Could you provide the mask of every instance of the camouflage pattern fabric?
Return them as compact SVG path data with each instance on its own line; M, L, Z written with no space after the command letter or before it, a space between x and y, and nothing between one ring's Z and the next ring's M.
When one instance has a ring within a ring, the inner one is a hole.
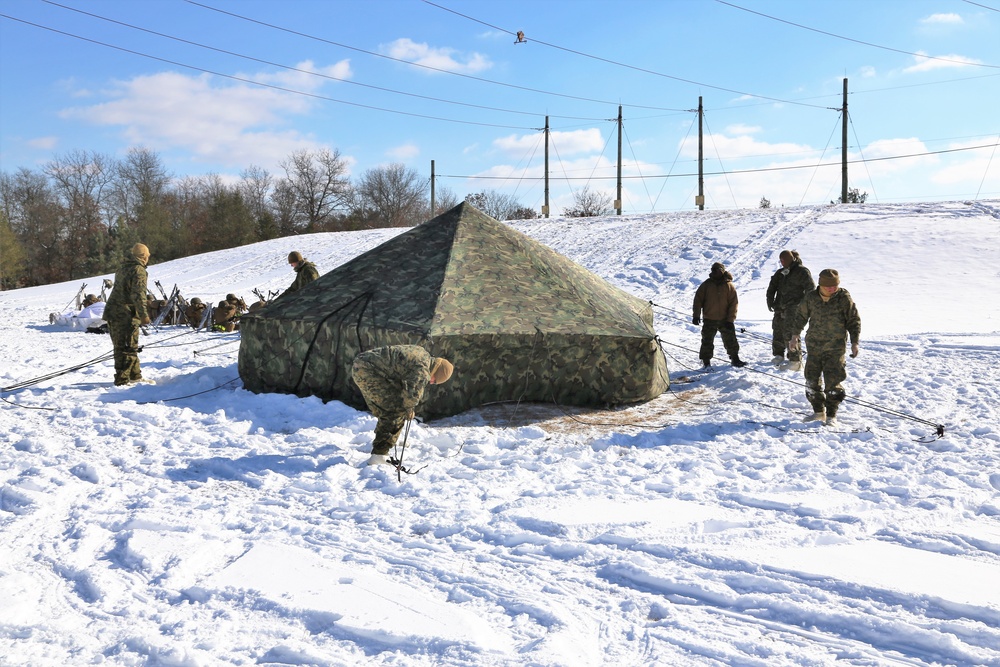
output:
M281 296L259 311L243 316L238 368L246 389L257 392L275 391L338 400L362 409L367 405L359 389L350 379L352 362L360 352L389 345L418 345L436 357L448 358L462 372L430 394L416 412L426 418L451 415L488 402L524 400L574 405L608 405L645 401L658 396L669 387L668 371L652 327L652 305L619 289L543 245L464 203L357 257L318 279L306 290Z
M415 411L428 385L432 356L419 346L398 345L378 348L358 354L352 365L352 378L361 391L371 413L378 418L372 450L372 454L387 454L394 445L411 411Z
M313 263L307 260L302 260L295 269L296 277L291 286L284 292L282 296L297 292L306 286L319 278L318 271Z
M236 330L236 323L234 319L237 315L237 308L230 302L223 299L213 311L212 318L213 328L217 328L229 332Z
M139 327L141 322L149 318L146 303L147 270L144 264L134 257L129 257L115 275L114 286L106 304L103 317L108 323L114 349L115 375L115 384L123 384L140 379L141 375L138 354Z
M845 395L842 383L847 378L845 352L848 336L852 343L859 342L861 319L857 308L847 289L839 289L824 303L818 288L806 294L798 308L792 326L793 333L798 334L808 322L809 327L805 339L807 357L804 371L807 385L806 395L816 412L825 410L828 419L836 414L838 408Z
M203 303L193 303L188 305L185 311L185 317L188 324L193 328L197 328L201 322L202 318L207 307L207 305Z
M775 356L784 356L789 340L796 332L792 328L796 309L806 294L814 290L816 286L810 270L802 264L800 260L794 260L788 267L776 271L769 282L766 294L768 307L773 310L772 325L772 351ZM801 352L797 350L788 350L788 360L801 361Z

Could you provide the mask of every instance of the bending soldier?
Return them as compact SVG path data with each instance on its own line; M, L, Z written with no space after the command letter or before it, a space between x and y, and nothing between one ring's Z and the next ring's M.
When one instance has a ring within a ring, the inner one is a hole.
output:
M300 252L294 251L288 255L288 262L297 275L291 286L284 293L289 294L297 291L319 278L318 271L313 263L304 259Z
M394 345L374 349L359 354L353 362L352 375L355 383L360 389L371 412L378 420L375 433L369 465L390 462L387 458L407 420L412 419L428 384L442 384L452 376L453 366L447 359L433 357L421 347L410 345Z

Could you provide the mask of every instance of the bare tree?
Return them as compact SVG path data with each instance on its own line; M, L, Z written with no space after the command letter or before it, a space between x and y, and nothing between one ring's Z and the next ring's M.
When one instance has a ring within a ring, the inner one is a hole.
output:
M347 164L336 149L332 151L326 148L314 152L306 150L297 151L279 164L285 170L288 187L295 196L297 223L307 232L320 231L332 225L336 218L337 209L345 208L350 200L351 189L349 180L346 176Z
M24 271L22 276L26 285L45 284L69 279L61 264L58 254L61 241L65 238L63 223L64 210L45 176L22 167L14 175L0 174L0 196L3 200L2 205L3 214L13 233L25 253Z
M613 201L612 196L608 194L590 190L589 185L573 193L574 205L571 207L563 209L563 215L567 217L591 217L611 214Z
M48 163L44 170L64 208L62 245L56 250L59 260L72 278L106 272L109 267L108 251L111 243L106 222L109 209L108 195L114 176L115 165L110 157L96 153L73 151Z
M25 254L22 246L16 238L10 225L5 211L0 208L0 290L9 289L16 287L25 265Z
M512 195L504 193L494 189L489 189L481 192L473 193L466 196L465 200L486 214L500 221L535 217L534 211L525 207ZM531 213L526 216L526 211Z
M252 165L241 173L240 191L244 200L255 220L257 225L257 239L262 240L276 238L278 234L278 228L276 218L270 203L272 194L275 186L274 179L268 171L256 165Z
M367 222L369 227L392 227L411 226L421 222L427 206L426 202L428 183L415 170L398 163L366 170L356 187L356 193L352 213L358 218Z

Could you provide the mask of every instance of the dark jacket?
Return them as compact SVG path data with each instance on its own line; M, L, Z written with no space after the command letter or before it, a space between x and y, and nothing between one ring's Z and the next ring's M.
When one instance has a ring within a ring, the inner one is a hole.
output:
M701 284L695 294L693 305L693 317L702 318L706 320L714 320L734 322L737 316L738 304L738 297L735 287L732 282L732 275L727 271L711 273L710 278Z
M770 280L766 293L767 305L769 309L785 316L791 316L805 295L816 288L814 280L809 269L802 264L801 260L793 260L788 267L777 270Z

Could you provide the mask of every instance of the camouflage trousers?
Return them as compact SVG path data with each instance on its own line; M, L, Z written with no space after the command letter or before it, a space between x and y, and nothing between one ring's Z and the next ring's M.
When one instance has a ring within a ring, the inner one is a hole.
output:
M141 374L138 353L139 329L138 321L129 318L121 319L115 318L107 321L114 350L114 363L115 369L114 384L122 385L141 379Z
M801 350L797 349L793 351L788 349L788 343L791 338L796 332L792 329L791 324L793 318L791 312L786 312L775 310L773 315L772 324L772 351L774 356L780 356L784 357L787 352L787 358L792 361L801 361Z
M815 412L825 412L828 418L835 416L841 403L846 396L842 383L847 377L846 368L845 347L840 340L834 346L807 345L807 354L804 372L807 387L806 395Z
M731 360L738 359L740 347L736 336L734 324L723 320L703 320L699 358L707 364L714 356L714 340L717 333L721 334L724 347Z
M396 444L399 435L403 429L407 420L407 414L398 414L379 417L377 423L375 430L375 435L372 447L372 454L381 455L388 455Z

